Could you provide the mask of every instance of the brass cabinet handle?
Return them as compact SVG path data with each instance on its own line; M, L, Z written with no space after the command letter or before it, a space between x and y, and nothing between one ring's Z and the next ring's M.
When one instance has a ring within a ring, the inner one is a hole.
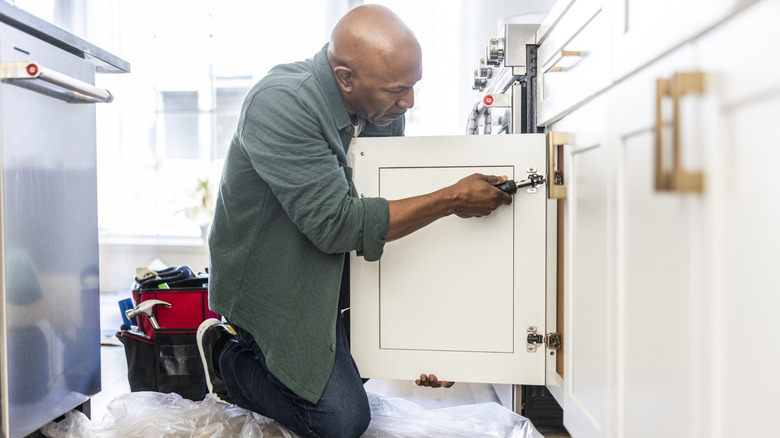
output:
M547 179L548 199L566 199L567 193L567 188L564 180L562 150L563 146L573 142L573 135L563 132L551 131L547 133L548 163L548 175Z
M585 53L581 51L561 50L556 52L550 63L549 62L550 67L544 70L547 72L561 72L569 70L572 66L556 66L560 61L566 58L581 57L585 55Z
M658 79L656 86L656 110L655 133L655 165L654 169L655 181L655 187L657 191L666 191L671 189L670 177L670 173L664 170L663 131L663 113L662 108L663 98L670 94L670 81L667 79Z
M704 173L700 171L683 170L681 162L680 101L683 96L691 94L704 94L705 75L701 72L683 72L674 74L673 79L657 79L655 138L655 185L657 191L670 191L696 193L701 193L704 188ZM668 96L672 97L673 107L672 112L672 170L666 170L664 160L663 129L663 114L662 107L663 99Z

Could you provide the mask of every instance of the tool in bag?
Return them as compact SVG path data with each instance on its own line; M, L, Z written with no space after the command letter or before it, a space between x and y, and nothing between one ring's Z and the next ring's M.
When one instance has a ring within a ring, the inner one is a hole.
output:
M128 319L132 319L140 315L146 315L152 325L153 329L157 329L161 328L152 311L155 305L163 305L170 308L171 304L163 301L154 299L155 300L147 300L142 302L134 308L126 310L125 314Z
M116 335L124 345L128 367L128 379L131 391L154 391L166 393L175 392L185 398L197 401L202 400L207 391L205 376L196 341L197 328L204 319L221 317L208 308L208 274L194 274L187 265L158 271L147 271L136 277L132 292L135 307L125 312L128 320L138 320L138 329L123 327Z
M215 318L219 319L219 315L211 311L208 307L208 274L201 274L195 275L188 266L182 266L154 272L148 270L149 274L140 278L136 277L132 294L137 308L149 300L158 300L167 304L152 307L149 314L139 314L137 318L142 332L152 339L155 335L154 319L161 329L176 328L190 328L195 331L202 321L209 318Z

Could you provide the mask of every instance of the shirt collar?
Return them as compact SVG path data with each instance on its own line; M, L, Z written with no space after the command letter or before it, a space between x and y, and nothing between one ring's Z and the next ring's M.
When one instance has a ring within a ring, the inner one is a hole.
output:
M314 73L320 86L323 91L323 95L329 107L334 118L334 122L338 130L342 130L352 125L330 65L327 58L327 54L328 44L326 43L322 49L313 57Z

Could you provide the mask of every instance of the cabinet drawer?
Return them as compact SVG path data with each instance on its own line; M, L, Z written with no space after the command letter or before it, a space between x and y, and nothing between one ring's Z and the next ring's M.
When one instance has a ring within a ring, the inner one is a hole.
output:
M543 127L555 121L612 83L609 71L609 21L599 1L591 0L581 0L575 2L560 18L545 37L539 49L538 102L539 113L538 124Z
M615 54L613 58L614 65L612 69L616 80L624 78L673 49L696 37L718 23L755 2L754 0L658 0L651 2L629 2L629 0L617 0L613 2L614 10L614 17L612 29Z

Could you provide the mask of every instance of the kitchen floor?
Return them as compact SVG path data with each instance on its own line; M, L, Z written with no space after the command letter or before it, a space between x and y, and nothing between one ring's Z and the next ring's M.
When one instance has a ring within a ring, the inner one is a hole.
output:
M122 322L118 301L131 296L129 292L109 294L101 294L101 329L102 345L101 350L102 372L102 391L92 398L91 405L92 418L99 422L108 412L107 408L110 402L119 395L130 392L127 380L127 365L123 345L116 339L115 334ZM446 390L416 387L413 382L408 382L373 379L365 384L367 391L384 397L400 397L411 401L427 410L461 405L492 402L500 402L490 384L479 384L459 383ZM545 435L549 437L562 435Z

